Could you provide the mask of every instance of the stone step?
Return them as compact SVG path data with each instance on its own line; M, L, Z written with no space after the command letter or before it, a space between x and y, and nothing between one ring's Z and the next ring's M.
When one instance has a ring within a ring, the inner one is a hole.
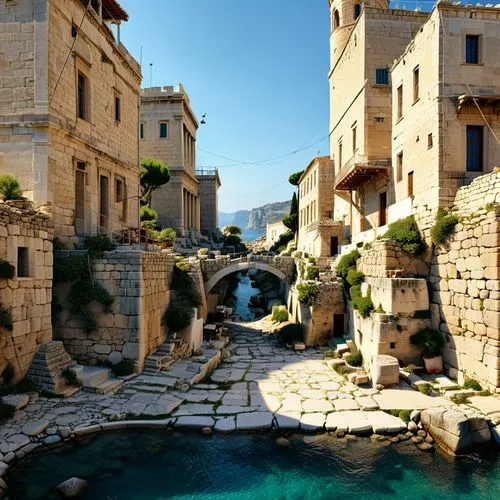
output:
M98 394L103 394L103 395L112 393L116 391L121 388L124 382L123 380L113 378L92 387L85 387L85 391L92 392Z
M99 386L101 384L106 382L110 377L110 371L108 368L88 366L76 365L73 369L77 375L78 379L82 382L84 388L86 389Z

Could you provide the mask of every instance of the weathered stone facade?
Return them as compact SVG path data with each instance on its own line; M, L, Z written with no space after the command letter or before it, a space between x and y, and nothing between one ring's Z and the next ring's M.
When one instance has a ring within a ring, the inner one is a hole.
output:
M141 158L151 157L161 161L170 168L171 180L153 193L152 206L158 213L159 224L163 227L171 227L182 237L191 235L198 236L201 230L211 232L217 228L217 192L220 186L220 179L216 169L206 169L196 173L196 134L198 127L198 121L190 105L189 97L181 84L177 86L156 87L144 89L141 97L140 152Z
M55 234L67 243L73 242L75 235L94 234L99 226L110 232L138 226L139 170L138 165L138 113L141 76L139 66L113 34L110 27L112 22L126 21L128 17L115 0L84 2L80 0L28 0L21 2L0 2L0 41L3 49L0 58L0 112L4 116L0 128L0 172L12 174L19 179L25 195L37 204L51 203L55 225Z
M79 323L71 317L65 304L69 284L58 285L56 291L63 310L59 315L54 328L54 338L63 341L68 352L81 363L90 364L107 361L111 353L118 353L124 358L136 360L140 371L145 358L166 340L166 329L160 323L170 300L170 285L175 259L174 255L169 253L135 251L125 248L105 253L103 259L96 259L93 263L93 278L104 287L115 298L111 313L107 314L103 313L102 306L96 303L91 304L91 310L96 316L98 327L97 331L87 334L83 332Z
M357 268L367 276L380 278L413 277L424 277L428 276L428 252L422 256L416 257L403 252L399 244L391 240L383 239L374 241L362 251L361 256L357 264Z
M495 172L476 179L470 186L460 188L455 199L454 212L461 218L445 245L436 247L432 258L430 275L431 307L434 325L446 336L447 343L444 350L444 360L452 374L462 379L466 376L477 379L484 385L493 389L500 387L500 203L500 172Z
M297 249L314 257L329 257L337 254L343 237L343 229L341 223L332 220L334 195L333 182L334 178L333 163L329 157L318 157L313 160L304 171L298 184L299 194L299 225Z
M0 259L7 261L15 267L15 276L11 279L0 278L0 306L9 311L12 318L12 332L2 327L0 333L0 376L9 364L14 370L14 380L19 380L26 374L39 345L52 340L51 310L52 290L52 241L54 232L53 223L48 215L34 210L29 202L22 201L0 202Z

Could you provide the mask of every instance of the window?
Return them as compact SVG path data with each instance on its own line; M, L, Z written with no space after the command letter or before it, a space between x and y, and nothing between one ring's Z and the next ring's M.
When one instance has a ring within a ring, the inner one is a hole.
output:
M472 172L483 172L483 126L467 126L466 133L467 139L467 151L466 170Z
M94 11L98 14L100 15L101 9L101 0L91 0L91 6Z
M17 252L17 277L29 277L29 249L26 247L18 247Z
M387 68L377 68L376 71L376 84L383 85L388 85L389 81L389 73Z
M401 181L402 180L403 172L403 152L401 152L397 154L396 169L397 167L396 178L397 182Z
M141 123L140 126L140 139L144 139L144 123Z
M124 180L121 178L116 177L118 178L115 178L115 199L116 203L119 203L123 201L125 197L124 192Z
M466 64L479 64L479 35L466 35Z
M359 4L355 4L354 7L354 17L355 21L360 15L361 11L361 5Z
M357 128L355 125L352 129L352 137L353 153L356 151L357 147Z
M433 146L433 135L434 134L430 133L428 135L428 149L431 149Z
M167 122L160 122L160 138L167 138L168 136L168 126Z
M88 98L89 92L88 83L88 79L82 72L78 71L77 78L77 114L78 118L89 121L89 105Z
M338 145L338 157L339 169L342 168L342 141L340 141Z
M403 104L403 88L401 84L397 89L397 118L398 120L402 118L403 114L402 110Z
M115 97L115 121L120 122L121 120L121 101L120 97L116 96Z
M412 195L414 194L413 187L413 171L412 171L408 173L407 184L407 193L408 197L414 196Z
M339 27L340 23L339 14L338 10L335 10L333 14L333 29L335 29Z
M413 71L413 102L416 102L419 98L419 67L417 66Z

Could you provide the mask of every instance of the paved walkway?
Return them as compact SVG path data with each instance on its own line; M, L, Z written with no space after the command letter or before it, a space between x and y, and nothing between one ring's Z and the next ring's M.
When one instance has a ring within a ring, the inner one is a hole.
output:
M125 419L159 419L162 425L169 424L181 428L210 426L221 432L274 428L310 431L325 429L340 432L372 432L377 433L406 431L406 426L400 419L380 410L397 409L422 409L434 406L449 406L450 402L441 398L425 396L403 383L399 388L379 391L369 387L361 388L352 384L331 369L319 351L311 350L299 353L284 349L274 337L261 332L271 326L265 320L251 325L231 325L232 341L226 349L226 356L209 378L195 385L186 392L175 390L168 372L157 376L141 375L127 382L117 394L106 396L82 392L66 399L50 399L31 396L28 405L18 411L13 419L0 426L0 461L8 462L30 451L37 444L54 444L82 428ZM175 370L189 374L196 360L183 361Z

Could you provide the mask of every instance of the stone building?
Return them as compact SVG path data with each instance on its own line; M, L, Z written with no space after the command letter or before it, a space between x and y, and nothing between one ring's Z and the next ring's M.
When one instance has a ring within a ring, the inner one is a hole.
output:
M391 199L398 205L412 206L423 230L432 225L437 208L448 208L453 204L456 190L476 177L493 171L500 163L500 121L498 112L500 104L500 12L499 8L474 6L469 7L440 2L434 8L427 20L391 69L392 93L392 152Z
M266 225L266 247L269 248L273 246L279 239L280 236L288 231L288 228L284 225L282 221L276 221L278 222L271 223Z
M34 210L30 202L22 201L0 202L0 259L6 261L14 267L14 274L13 278L0 277L0 306L3 311L0 338L0 380L8 365L12 367L14 380L18 381L26 375L39 346L52 340L51 310L52 288L52 265L53 261L52 242L54 232L53 223L49 215ZM4 311L10 313L12 330L6 327Z
M67 243L73 242L76 236L94 233L100 228L108 233L138 226L139 171L138 164L138 126L141 74L139 65L119 41L119 25L129 17L116 0L24 0L0 2L0 111L2 118L0 125L0 172L12 174L19 179L25 195L38 205L48 203L53 213L56 235ZM112 30L112 24L117 26L115 36Z
M200 231L214 231L217 227L217 192L220 186L220 179L217 172L212 169L196 172L196 135L198 127L198 121L190 105L189 97L181 84L176 86L156 87L143 89L141 101L140 134L140 158L151 157L161 161L169 167L171 178L169 182L153 193L152 206L158 213L158 221L161 226L174 228L179 236L199 236ZM204 200L199 199L204 195Z
M391 162L391 83L389 77L389 65L400 55L428 17L426 13L401 10L389 10L387 0L371 0L361 4L353 0L330 0L331 26L330 48L331 52L331 69L329 75L330 99L330 155L335 165L335 187L334 220L343 222L345 238L357 243L359 234L366 231L370 239L393 219L401 217L408 207L388 209L394 203L389 185Z
M297 249L314 257L330 257L336 255L342 240L342 224L333 220L333 201L334 193L333 184L334 178L333 163L328 156L314 158L303 173L298 183L299 195L299 224Z

